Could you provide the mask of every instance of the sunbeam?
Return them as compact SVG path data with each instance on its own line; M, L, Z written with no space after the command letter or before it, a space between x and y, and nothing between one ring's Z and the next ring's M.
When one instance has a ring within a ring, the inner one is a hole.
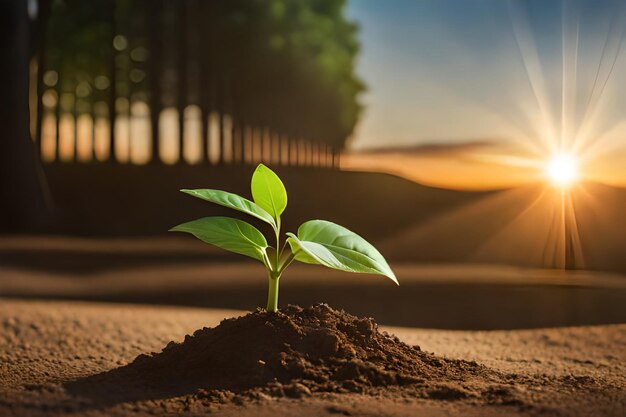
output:
M614 121L605 126L609 120L607 91L612 91L608 87L614 76L616 67L621 55L624 33L623 24L626 8L623 2L614 2L602 15L609 21L603 39L598 39L597 32L587 42L585 52L587 56L594 50L601 50L600 55L591 60L581 61L581 21L584 17L581 1L562 2L561 11L561 46L560 97L559 101L550 99L551 86L546 66L542 61L529 20L529 4L510 0L509 5L511 23L516 42L529 83L529 88L535 98L538 117L529 116L529 120L535 120L535 131L540 132L539 137L543 152L541 158L545 160L558 153L567 153L575 155L582 160L592 159L593 155L585 155L588 149L600 146L597 142L618 122ZM594 48L590 48L589 42L596 42ZM580 65L585 65L585 71L580 71ZM597 22L593 27L597 30L600 26ZM588 67L596 68L590 73ZM581 102L577 100L586 96ZM623 146L622 142L615 146Z
M523 63L524 68L530 88L538 109L539 126L534 127L541 144L546 145L540 140L554 142L555 134L554 119L550 109L549 100L546 94L547 89L540 58L529 22L528 11L523 8L519 2L509 1L509 15L516 44ZM530 120L537 119L530 116Z
M626 2L619 0L596 1L566 0L551 2L536 0L510 0L475 12L486 21L482 27L466 30L447 12L435 16L436 24L428 34L442 43L436 52L422 46L425 57L412 67L416 73L411 75L429 101L427 105L405 106L419 123L438 123L438 128L416 129L415 142L396 143L386 151L379 145L376 152L346 154L341 168L377 170L397 174L425 184L450 188L480 190L507 190L487 196L477 204L458 209L422 223L398 237L401 246L388 241L397 251L423 251L423 260L446 259L446 251L466 260L512 263L559 268L579 268L600 263L602 251L591 248L590 240L598 247L607 246L593 233L593 225L602 224L617 242L619 232L603 225L604 215L592 216L590 207L602 211L601 204L594 200L605 194L617 199L608 186L626 186L626 172L623 161L626 156L626 99L619 76L626 67L624 49ZM440 152L429 152L425 145L439 146ZM488 17L498 18L500 24L494 26ZM478 146L457 146L460 144L482 144ZM475 128L479 120L483 130Z

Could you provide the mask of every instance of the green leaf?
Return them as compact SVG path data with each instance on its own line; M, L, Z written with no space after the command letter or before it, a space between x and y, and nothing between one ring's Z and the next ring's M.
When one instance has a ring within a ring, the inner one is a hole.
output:
M266 254L266 250L268 246L266 239L260 231L253 226L241 220L225 217L206 217L175 226L175 227L169 230L184 232L192 234L199 239L205 242L219 247L226 250L251 257L265 263Z
M292 233L286 233L290 236L287 240L297 261L312 264L319 264L331 268L349 272L368 273L384 275L398 284L396 277L384 258L373 246L360 236L343 227L328 221L318 220L310 220L299 227L297 237Z
M276 223L272 215L255 203L247 199L236 194L220 190L206 189L182 189L180 191L189 195L226 207L248 214L269 224L276 229Z
M270 169L263 164L259 164L256 169L252 177L251 186L252 195L255 203L272 215L278 224L279 218L287 206L287 195L285 187L279 177Z

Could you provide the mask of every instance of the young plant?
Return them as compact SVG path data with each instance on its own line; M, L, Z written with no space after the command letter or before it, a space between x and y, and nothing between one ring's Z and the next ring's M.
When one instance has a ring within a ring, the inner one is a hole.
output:
M180 190L192 196L245 213L267 223L272 227L274 234L275 246L270 246L265 237L257 228L244 221L227 217L206 217L179 225L169 230L189 233L203 241L229 251L248 256L263 263L268 271L269 283L267 311L276 312L278 308L279 281L284 271L294 260L310 264L317 264L343 271L384 275L398 284L396 277L381 254L363 238L343 227L325 220L311 220L304 223L298 228L297 234L287 233L285 241L281 242L281 216L287 205L287 193L282 181L274 172L263 164L259 164L252 177L251 186L253 201L229 192L210 189Z

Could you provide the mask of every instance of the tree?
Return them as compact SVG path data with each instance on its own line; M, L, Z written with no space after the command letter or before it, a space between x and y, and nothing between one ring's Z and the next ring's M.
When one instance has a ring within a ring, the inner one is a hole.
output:
M5 80L3 92L1 96L0 121L1 130L0 143L0 230L7 232L33 228L42 220L46 213L42 184L42 175L37 163L34 149L29 130L28 87L30 45L29 40L30 24L27 9L27 2L20 0L0 0L0 42L4 57L0 72L0 79Z
M53 5L48 38L49 68L59 72L59 90L74 93L80 83L89 85L89 95L81 100L92 104L106 94L94 87L95 77L107 75L112 82L107 88L110 104L119 94L148 102L152 112L153 145L157 144L157 116L163 107L177 107L182 122L184 107L193 104L200 106L204 127L209 113L218 112L222 128L225 113L235 117L236 125L246 124L321 143L340 150L354 127L362 110L357 98L365 87L354 72L355 61L359 48L356 25L344 17L346 0L110 0L55 0ZM126 74L139 68L148 74L140 81L134 80ZM115 49L111 49L112 35L124 38ZM144 61L137 61L137 50L145 51ZM111 17L112 4L117 12ZM116 72L110 68L115 63Z

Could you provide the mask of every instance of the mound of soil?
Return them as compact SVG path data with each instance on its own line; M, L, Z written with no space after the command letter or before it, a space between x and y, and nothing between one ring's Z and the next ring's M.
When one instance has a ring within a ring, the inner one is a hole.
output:
M216 328L203 328L179 343L171 342L159 353L138 356L130 365L68 384L66 388L71 392L109 402L156 399L187 395L206 401L224 403L284 396L298 398L321 392L372 394L397 389L398 393L427 398L454 400L463 398L492 403L517 404L512 375L503 375L473 362L444 359L423 351L417 346L409 346L395 337L380 331L373 319L356 317L323 304L306 308L290 306L274 314L260 309L242 317L224 320Z

